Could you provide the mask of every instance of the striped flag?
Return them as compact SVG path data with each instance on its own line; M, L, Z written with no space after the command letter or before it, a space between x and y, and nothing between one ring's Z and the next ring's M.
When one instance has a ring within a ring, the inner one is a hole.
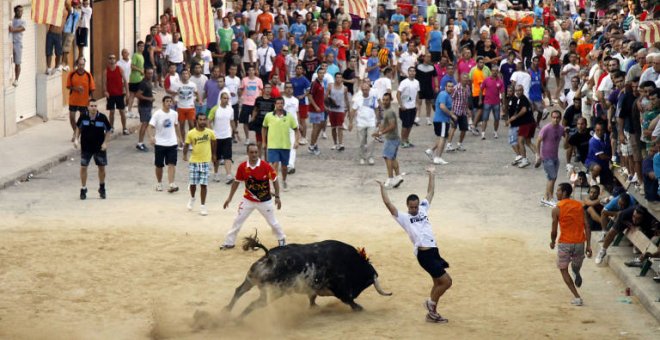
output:
M639 23L640 37L642 42L647 43L650 45L654 44L656 42L660 41L660 21L646 21Z
M212 42L216 42L215 37L213 16L209 0L176 0L175 8L183 42L186 46L204 45L205 46Z
M362 18L368 18L368 0L345 0L344 4L344 8L348 10L348 13L358 16Z
M40 24L46 24L61 27L64 25L64 21L63 17L65 6L65 0L32 0L32 19L35 23Z

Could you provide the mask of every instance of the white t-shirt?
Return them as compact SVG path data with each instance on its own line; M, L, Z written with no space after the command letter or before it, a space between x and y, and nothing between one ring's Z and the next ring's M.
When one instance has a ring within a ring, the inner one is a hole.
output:
M294 96L289 97L283 96L282 97L284 100L284 108L283 108L287 113L292 115L294 118L297 126L298 120L299 104L299 100Z
M184 44L180 41L176 43L171 43L167 45L167 50L166 48L165 54L169 61L169 62L174 63L182 63L184 60L184 54L186 50Z
M205 75L210 74L213 59L212 58L212 54L208 49L204 49L201 53L200 58L203 62L203 66L202 64L203 69L202 73ZM193 56L194 57L196 56L196 52Z
M205 86L208 80L208 79L205 75L201 74L199 77L193 76L191 76L189 81L196 85L197 87L197 92L200 97L200 98L204 98L205 92Z
M257 46L255 42L251 39L249 38L245 40L244 52L243 61L245 63L256 62L257 58ZM252 53L254 60L250 60L250 56L249 51L252 51Z
M271 58L275 58L276 56L274 48L273 48L269 46L265 47L261 47L257 49L257 56L259 63L259 65L265 65L265 68L267 72L271 72L273 68L273 62Z
M520 85L523 87L525 96L529 98L529 92L531 84L531 77L528 72L520 71L515 71L512 75L510 81L516 83L516 85Z
M568 72L563 76L565 80L564 85L564 89L570 89L571 87L571 79L579 74L580 69L580 65L573 65L569 63L570 64L567 64L563 67L562 72Z
M129 82L129 78L131 71L131 59L130 55L128 60L120 59L117 62L117 66L121 69L124 80L127 84Z
M386 77L381 77L374 82L373 87L375 89L378 91L378 99L382 99L383 95L390 90L391 92L392 86L392 80Z
M437 246L430 222L428 218L428 214L429 204L428 200L424 199L420 202L418 213L417 215L413 216L405 212L397 211L397 216L394 216L395 219L408 235L415 248L414 252L417 256L417 248L422 247L427 247L432 248Z
M231 106L229 104L225 107L218 106L214 116L213 125L213 130L216 136L216 139L226 139L232 137L232 132L231 121L233 120L234 112Z
M412 67L416 66L417 59L417 55L413 54L409 52L406 52L401 54L399 58L399 63L401 66L402 76L403 76L407 77L409 68Z
M169 33L161 33L163 32L159 33L161 39L162 45L162 55L163 53L163 56L167 49L167 46L172 43L172 35Z
M161 146L173 146L177 145L177 138L176 131L178 123L178 112L172 109L165 113L161 108L154 113L152 115L149 124L155 128L155 144Z
M251 9L253 10L248 11L248 25L250 30L252 31L256 30L256 25L257 17L262 13L263 13L261 9L257 10Z
M238 90L240 87L241 82L240 78L236 77L225 76L225 89L228 89L230 94L230 105L234 105L238 104Z
M400 103L403 108L408 109L412 109L416 107L416 102L417 96L420 90L420 85L418 79L411 80L407 78L399 84L398 91L400 94L402 103Z
M612 93L613 89L613 84L610 73L608 75L603 78L600 84L597 89L597 91L602 91L604 95L604 100L607 100L610 94Z
M177 107L187 109L195 108L195 102L197 91L197 86L193 83L189 81L188 83L184 84L181 82L176 82L171 84L170 90L176 92L177 92Z
M227 93L230 99L229 105L233 105L231 103L231 93L229 89L227 87L225 82L225 87L224 87L219 91L217 99L218 106L220 106L222 93Z
M377 95L375 91L371 91L368 96L369 97L364 98L362 91L359 91L359 93L355 94L353 98L352 109L357 110L356 121L356 125L358 128L369 127L376 127L376 116L375 111L379 106Z
M89 28L90 26L90 22L92 14L92 8L89 6L86 7L82 6L81 9L82 14L80 22L79 27L84 28Z

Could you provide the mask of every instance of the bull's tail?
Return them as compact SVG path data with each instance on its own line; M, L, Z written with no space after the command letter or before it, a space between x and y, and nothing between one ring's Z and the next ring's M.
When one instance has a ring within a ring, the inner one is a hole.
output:
M264 250L267 255L269 253L269 249L267 248L262 244L260 242L257 235L257 231L255 229L255 233L254 235L249 237L245 237L243 243L242 247L244 251L246 251L252 249L257 249L259 248Z

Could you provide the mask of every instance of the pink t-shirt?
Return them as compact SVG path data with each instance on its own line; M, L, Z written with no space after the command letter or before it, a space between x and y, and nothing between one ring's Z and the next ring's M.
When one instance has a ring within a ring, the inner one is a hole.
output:
M504 91L504 84L502 79L496 79L492 77L487 77L482 83L481 88L484 94L484 98L483 100L484 104L493 105L498 105L500 102L500 96Z
M472 59L467 60L467 61L463 59L459 59L457 66L459 80L462 74L469 74L470 70L475 66L476 66L476 62Z
M551 123L546 125L541 129L539 133L539 137L542 141L540 153L543 160L558 160L558 154L559 144L564 132L564 127L560 124L554 125Z
M257 77L251 80L248 76L242 79L240 88L242 92L241 100L243 105L254 106L257 97L260 96L263 89L263 84L261 79Z
M442 79L447 73L447 71L446 67L441 67L440 64L435 64L434 66L436 71L438 82L439 84Z

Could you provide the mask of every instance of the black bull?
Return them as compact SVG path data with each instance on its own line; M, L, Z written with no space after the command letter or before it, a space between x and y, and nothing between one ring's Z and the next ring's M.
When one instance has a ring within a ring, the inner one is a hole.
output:
M258 287L260 291L260 297L251 303L241 314L241 319L255 309L265 306L268 300L267 288L272 288L273 300L287 293L295 293L306 294L309 298L310 306L315 306L315 300L317 296L334 296L350 306L355 311L361 311L362 307L354 301L364 289L373 284L379 294L387 296L392 294L384 291L380 286L377 278L378 274L369 261L352 246L339 241L331 240L307 244L292 244L282 247L277 247L269 250L258 241L255 234L255 238L246 238L243 246L243 250L261 248L267 253L252 265L241 285L236 288L234 296L226 309L230 311L239 298L254 286Z

